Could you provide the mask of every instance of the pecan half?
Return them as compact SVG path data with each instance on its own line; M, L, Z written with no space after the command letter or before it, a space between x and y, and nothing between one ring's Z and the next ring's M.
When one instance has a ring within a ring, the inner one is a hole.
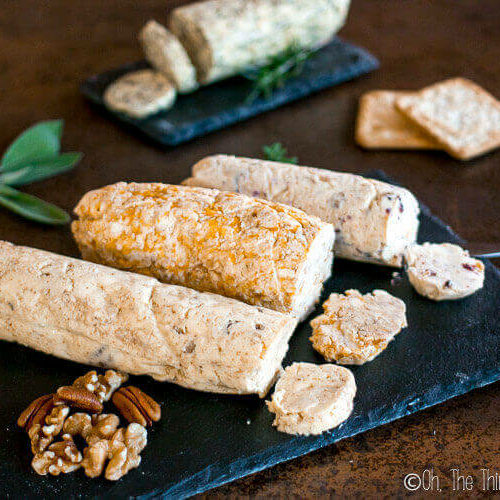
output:
M103 405L95 394L84 388L69 386L62 386L57 391L54 397L54 404L64 404L74 408L86 411L90 413L100 413L103 409Z
M151 426L154 421L158 421L161 417L161 409L159 404L152 398L136 387L132 386L128 386L120 389L113 394L112 401L125 419L132 423L137 423L143 426Z
M22 412L17 421L17 425L28 432L33 425L38 424L43 425L45 418L49 413L53 406L53 394L49 394L40 397L36 399Z

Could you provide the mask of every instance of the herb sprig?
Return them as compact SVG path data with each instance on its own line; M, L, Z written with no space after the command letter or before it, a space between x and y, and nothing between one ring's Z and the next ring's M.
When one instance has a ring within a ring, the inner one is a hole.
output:
M4 154L0 162L0 205L28 219L45 224L56 225L67 224L70 220L69 214L62 209L37 197L16 190L13 186L21 186L46 179L66 172L71 169L80 161L82 154L77 152L61 153L60 146L63 129L63 119L40 122L29 128L14 140Z
M298 157L288 157L288 150L281 143L277 142L270 145L264 146L262 150L263 150L264 156L266 160L271 161L285 163L298 164Z
M267 65L247 71L242 75L253 82L252 90L246 99L247 103L251 103L261 96L269 100L275 90L284 86L285 82L289 79L300 75L303 70L305 62L312 56L315 51L301 48L294 44L280 54L272 58Z

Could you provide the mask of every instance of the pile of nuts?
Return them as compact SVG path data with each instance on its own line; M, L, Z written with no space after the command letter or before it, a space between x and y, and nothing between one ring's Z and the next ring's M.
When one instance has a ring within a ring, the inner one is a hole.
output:
M141 461L140 454L147 444L147 427L161 418L161 409L157 402L136 387L131 386L119 388L128 379L128 375L110 370L103 375L98 375L96 371L91 371L79 378L70 386L62 386L53 394L42 396L31 403L20 415L17 422L20 427L27 431L33 453L32 468L40 475L67 473L83 468L89 478L99 477L104 471L104 477L109 480L118 480L134 468L138 467ZM122 416L129 422L128 427L119 427L120 420L117 415L110 413L103 413L103 403L111 400ZM77 435L87 444L81 453L74 440Z

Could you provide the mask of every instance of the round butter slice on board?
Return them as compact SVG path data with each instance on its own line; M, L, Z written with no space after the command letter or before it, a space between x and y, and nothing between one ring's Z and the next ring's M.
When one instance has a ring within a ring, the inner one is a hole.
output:
M348 369L332 364L317 365L309 363L299 362L287 367L276 385L271 401L266 402L270 412L276 414L273 424L279 431L291 434L316 435L333 428L339 425L347 419L352 412L356 386L353 374Z
M360 365L375 358L386 348L388 344L407 324L405 303L383 290L375 290L371 293L363 295L357 290L349 290L342 294L331 294L329 298L323 305L324 313L311 321L311 325L313 329L312 341L314 349L324 356L327 361L335 361L341 364L347 364Z
M107 87L104 96L104 101L107 107L111 110L124 113L135 118L144 118L160 111L166 110L172 107L176 97L176 89L165 76L158 72L153 70L147 69L129 73L119 78Z
M428 298L436 301L461 299L474 293L483 286L485 268L482 262L469 256L469 252L456 245L447 243L439 244L425 243L421 245L414 245L408 248L405 253L406 270L410 282L418 293Z

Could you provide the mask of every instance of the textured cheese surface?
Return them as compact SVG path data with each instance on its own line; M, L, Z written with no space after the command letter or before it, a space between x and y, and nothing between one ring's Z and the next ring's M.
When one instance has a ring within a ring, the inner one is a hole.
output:
M139 375L149 375L159 380L173 382L186 387L204 391L243 394L252 393L265 394L278 373L296 322L288 315L247 305L234 300L177 286L161 284L154 279L43 251L0 242L0 339L16 342L53 355L85 364L108 367Z
M380 90L365 93L360 100L356 128L356 142L363 147L374 149L388 148L393 149L440 149L439 144L410 120L395 107L396 98L415 94L409 92Z
M85 259L156 277L161 281L190 287L202 291L208 291L295 315L301 317L308 313L319 298L323 282L331 273L332 251L334 231L332 226L291 207L241 195L205 189L161 184L133 184L120 183L85 194L75 210L80 219L72 224L73 233Z
M391 340L407 325L406 316L406 307L403 301L382 290L375 290L371 293L363 295L357 290L349 290L342 294L331 294L328 300L323 304L324 314L311 321L313 332L311 339L314 349L323 355L327 361L335 361L342 364L352 364L359 365L372 360L383 351Z
M406 247L415 242L419 223L418 219L419 209L418 202L408 190L396 186L350 174L280 163L223 155L206 157L192 168L192 177L182 183L186 185L208 187L237 192L294 206L333 224L336 232L335 254L345 258L401 267L403 253Z
M197 89L198 85L196 77L196 71L179 39L166 29L165 27L151 19L142 29L139 36L139 40L141 44L146 58L151 65L157 70L165 75L175 86L179 93L187 93L192 92Z
M421 245L414 245L408 248L405 254L405 258L408 276L411 283L417 292L426 297L437 301L459 299L474 293L482 287L484 282L484 264L479 260L470 257L469 252L456 245L446 243L438 244L425 243Z
M404 96L397 99L397 107L444 146L450 154L460 159L466 160L500 147L500 102L482 88L470 81L462 78L454 78L425 88L412 96Z
M145 69L133 72L124 75L112 83L106 88L103 99L107 107L115 111L122 112L134 118L143 118L160 111L169 109L173 104L176 98L176 90L172 83L163 75L157 71Z
M350 0L211 0L187 4L175 9L170 16L169 27L183 43L197 68L201 83L208 83L237 74L250 67L265 64L272 57L282 52L292 45L304 48L313 48L325 45L344 24L349 7Z
M286 433L307 435L318 434L337 426L347 419L352 412L356 386L353 374L348 369L332 364L317 365L308 363L300 362L287 367L276 385L271 401L267 403L269 411L275 414L274 424L278 430Z

